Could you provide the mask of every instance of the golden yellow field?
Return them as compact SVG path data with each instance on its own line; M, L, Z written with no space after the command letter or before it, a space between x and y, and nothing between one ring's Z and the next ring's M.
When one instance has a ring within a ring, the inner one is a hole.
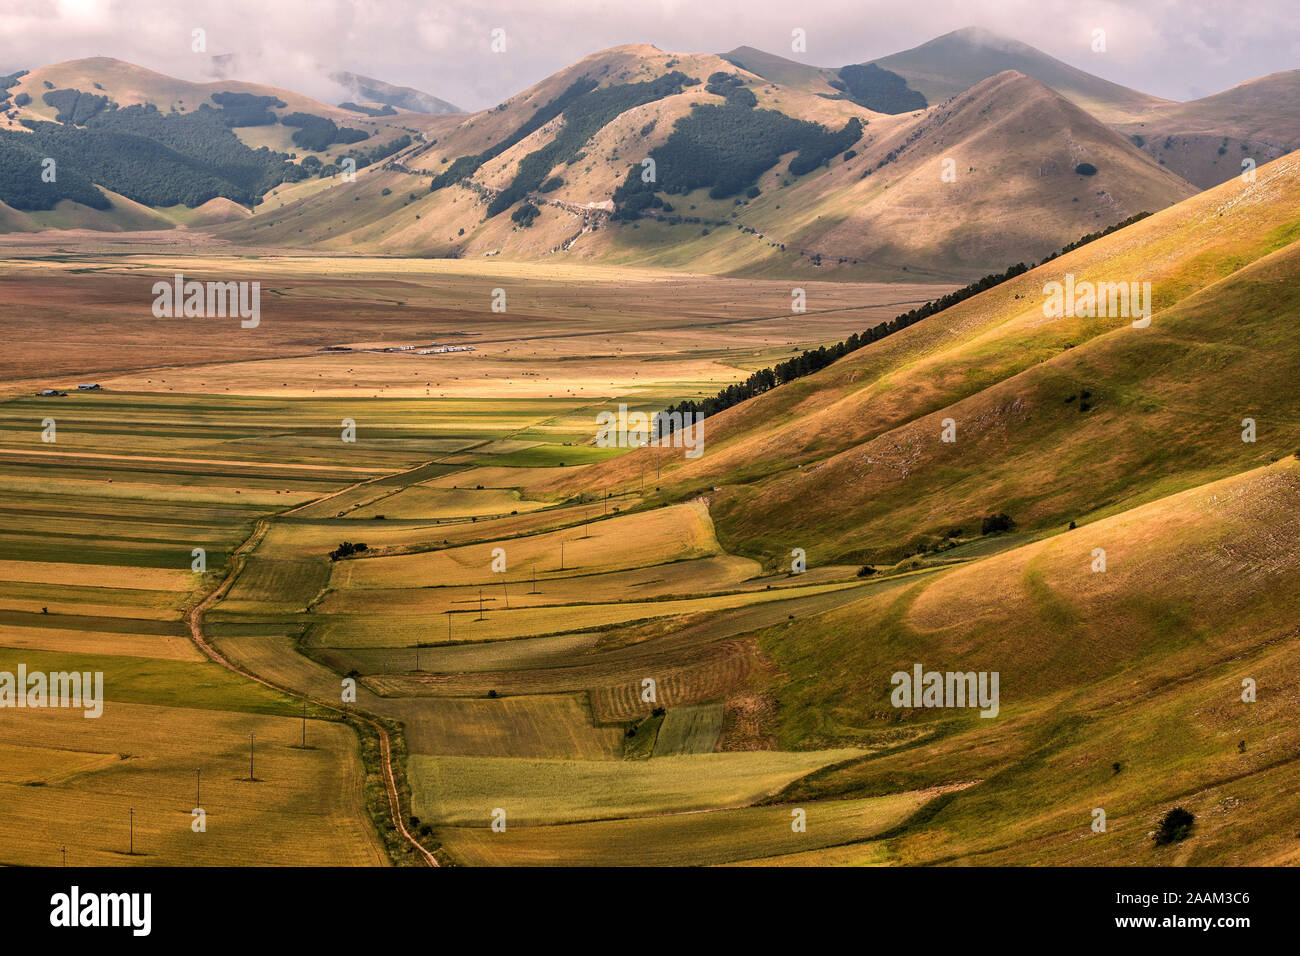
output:
M307 750L297 749L301 729L295 719L107 702L103 716L91 721L72 711L12 711L5 714L6 742L0 745L0 788L4 793L0 830L7 864L58 866L65 846L68 865L379 865L385 857L362 813L355 736L347 727L311 721ZM193 832L196 768L207 831ZM248 780L249 733L254 734L254 783ZM131 819L135 824L134 856L128 855Z

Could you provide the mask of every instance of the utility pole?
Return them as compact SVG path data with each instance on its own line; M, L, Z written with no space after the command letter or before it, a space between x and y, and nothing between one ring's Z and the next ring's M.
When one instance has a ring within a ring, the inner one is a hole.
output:
M503 592L505 604L506 609L509 609L508 587L505 579L503 578L502 585L503 583Z
M564 550L565 544L563 540L561 543L561 561L560 570L563 571L564 569Z
M414 647L415 647L415 671L420 671L419 660L419 653L420 645L418 639Z
M250 742L250 781L254 781L254 733L250 732L249 736Z
M537 594L536 581L536 566L534 565L532 569L532 591L529 593Z
M480 621L484 620L483 611L483 591L481 587L479 590L479 609L480 615L478 619Z
M448 641L450 642L452 638L452 625L451 612L450 608L447 612L448 636Z

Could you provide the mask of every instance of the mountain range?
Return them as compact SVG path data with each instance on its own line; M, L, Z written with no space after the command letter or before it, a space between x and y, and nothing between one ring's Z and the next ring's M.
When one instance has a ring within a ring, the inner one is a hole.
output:
M743 46L722 55L669 53L647 45L620 46L593 54L488 110L466 115L439 98L348 72L333 75L356 99L334 107L289 91L245 82L189 83L106 57L66 62L0 78L0 148L10 159L0 185L0 230L86 228L108 230L201 227L235 243L430 257L557 258L672 267L739 275L763 272L962 281L1039 259L1075 239L1141 213L1157 212L1241 172L1243 163L1262 165L1300 145L1300 71L1273 74L1199 100L1179 104L1113 84L1016 41L972 27L867 63L822 69ZM57 184L33 175L47 156L60 164Z

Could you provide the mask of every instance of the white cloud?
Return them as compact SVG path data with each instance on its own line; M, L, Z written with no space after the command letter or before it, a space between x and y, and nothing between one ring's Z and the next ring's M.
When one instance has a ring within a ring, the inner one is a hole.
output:
M632 3L597 0L323 0L0 0L0 68L30 67L89 55L110 55L190 79L205 78L207 63L190 52L190 31L199 25L207 30L209 53L235 53L239 78L272 83L331 99L337 92L325 75L340 68L419 88L472 109L489 106L594 51L622 43L643 42L680 52L722 52L744 43L825 67L858 62L904 49L963 26L978 25L1035 46L1074 65L1121 83L1174 99L1219 89L1267 72L1294 68L1299 41L1291 0L1170 2L1108 0L1084 5L1075 0L821 0L793 4L788 0L644 0ZM494 57L487 49L493 27L507 29L509 53ZM807 31L808 54L790 53L790 30L797 26ZM1102 57L1088 47L1095 27L1107 30L1108 52Z

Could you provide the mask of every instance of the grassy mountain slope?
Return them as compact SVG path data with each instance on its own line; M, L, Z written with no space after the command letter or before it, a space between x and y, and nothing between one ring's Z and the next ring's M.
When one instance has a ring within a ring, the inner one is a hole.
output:
M1128 138L1161 164L1201 189L1217 185L1240 171L1242 158L1250 157L1260 166L1300 146L1300 71L1286 71L1255 79L1214 95L1183 103L1169 101L1120 86L1063 63L1027 45L977 28L957 30L912 49L871 61L898 74L937 103L998 72L1011 68L1041 81Z
M488 111L474 115L439 133L436 142L413 148L398 168L375 172L364 184L306 202L267 209L270 214L230 233L230 238L343 247L374 247L385 252L480 256L498 251L513 258L540 258L581 236L585 241L575 255L603 255L600 231L608 227L605 209L630 168L668 138L676 120L690 113L693 103L722 103L722 97L706 91L703 82L715 72L739 73L737 68L717 56L669 54L644 44L615 48L592 55ZM635 105L610 119L578 149L564 151L546 177L563 180L556 189L528 197L542 209L532 227L520 228L505 214L486 217L486 206L516 178L522 160L555 144L569 119L559 114L532 130L534 116L558 103L577 82L595 82L595 94L614 87L651 83L676 71L697 83L678 92ZM850 119L876 116L854 104L783 89L744 74L761 108L784 111L837 129ZM430 179L445 172L461 159L497 150L461 182L429 192Z
M787 751L861 745L884 749L810 774L769 799L789 806L948 785L955 789L883 836L800 857L803 862L1169 865L1295 863L1300 733L1289 716L1291 676L1300 662L1295 622L1300 582L1300 547L1290 532L1300 512L1300 399L1279 385L1300 377L1300 159L1289 157L1263 167L1255 183L1230 182L1101 239L857 352L829 368L723 412L707 423L705 457L685 466L678 454L648 449L593 467L555 492L637 486L642 468L667 465L650 503L703 496L725 548L786 568L791 548L806 548L812 569L848 560L898 564L901 575L859 601L760 629L747 639L765 662L727 702L733 721L749 720L744 736ZM1042 286L1068 273L1093 281L1151 281L1157 309L1148 328L1134 328L1129 318L1046 319ZM927 670L998 672L1001 710L994 720L968 710L894 707L891 675L918 663ZM1191 810L1197 821L1190 840L1163 848L1150 839L1158 820L1175 805ZM1014 535L980 536L979 519L1006 511L1020 523ZM955 444L939 440L945 417L958 426ZM1257 442L1241 440L1246 417L1257 423ZM1091 830L1097 808L1106 811L1106 832ZM1258 687L1255 703L1241 699L1247 678Z
M904 730L923 739L898 749L817 773L787 789L778 799L795 801L886 792L911 786L976 781L973 785L914 818L880 846L861 845L862 859L881 854L903 863L1163 865L1295 863L1299 730L1289 717L1290 679L1300 661L1294 623L1300 582L1300 549L1288 531L1300 514L1300 464L1290 457L923 580L911 586L761 633L756 640L780 671L765 687L779 716L771 728L783 747L803 748L885 739ZM999 672L1001 709L996 720L952 710L895 709L889 699L891 674L920 662L926 669ZM1157 848L1149 837L1157 820L1177 804L1198 818L1191 840ZM1257 702L1242 701L1243 679L1257 683ZM1106 811L1106 833L1092 832L1095 807ZM1097 547L1108 550L1105 573L1092 570Z
M396 128L402 121L395 117L368 118L288 90L244 81L223 80L199 83L178 79L112 57L95 57L68 61L34 69L9 91L14 94L25 92L32 98L26 112L43 119L54 120L56 110L43 102L43 95L51 89L75 89L107 96L121 106L149 103L164 112L191 112L203 105L218 106L211 98L213 93L232 92L277 98L286 105L274 109L279 114L302 112L323 117L344 125L376 129ZM287 133L283 139L285 151L293 150ZM407 117L408 125L419 124L420 116Z
M736 220L832 266L841 258L861 258L901 270L946 270L948 277L969 279L1020 260L1035 260L1079 236L1141 212L1163 208L1192 194L1192 187L1148 161L1128 143L1042 84L1014 72L984 81L951 102L918 115L873 122L849 161L834 160L825 171L795 180L787 188L771 189L782 181L769 176L762 196L745 206ZM1087 161L1098 172L1081 176L1075 168ZM951 160L955 182L943 181L947 160Z
M1293 333L1298 294L1289 279L1300 256L1300 159L1289 157L1264 167L1252 185L1235 180L1070 253L872 345L813 375L743 403L708 420L706 455L693 463L664 453L663 498L707 493L726 546L777 564L796 545L822 560L893 561L940 544L951 529L962 528L958 540L977 537L982 516L1006 511L1026 529L1055 527L1097 511L1110 511L1268 461L1300 441L1296 400L1267 384L1294 378L1300 350ZM1044 285L1071 273L1080 281L1151 282L1156 315L1148 329L1134 329L1125 318L1043 318ZM656 450L646 449L594 467L585 487L631 485ZM1259 421L1258 444L1239 440L1244 417ZM942 420L957 422L957 443L940 442ZM795 506L809 500L825 503L815 510Z
M247 219L250 208L277 182L281 191L314 196L346 181L339 174L350 159L363 171L371 165L395 164L456 122L455 118L412 114L376 116L334 108L286 90L240 82L189 83L104 56L51 65L20 76L5 92L31 100L5 112L0 149L8 158L8 174L0 178L0 231L30 231L43 228L150 229L182 225L206 227ZM45 156L57 161L58 180L47 184L40 177Z
M1161 163L1202 188L1213 186L1241 172L1243 160L1250 158L1258 166L1300 147L1300 70L1275 73L1243 83L1228 90L1190 102L1161 104L1140 116L1115 125L1116 130L1128 136Z
M108 200L108 208L100 209L69 200L60 201L50 210L18 210L0 201L0 232L35 232L53 229L83 229L107 232L140 231L173 228L177 223L166 211L154 209L100 187L99 191Z

